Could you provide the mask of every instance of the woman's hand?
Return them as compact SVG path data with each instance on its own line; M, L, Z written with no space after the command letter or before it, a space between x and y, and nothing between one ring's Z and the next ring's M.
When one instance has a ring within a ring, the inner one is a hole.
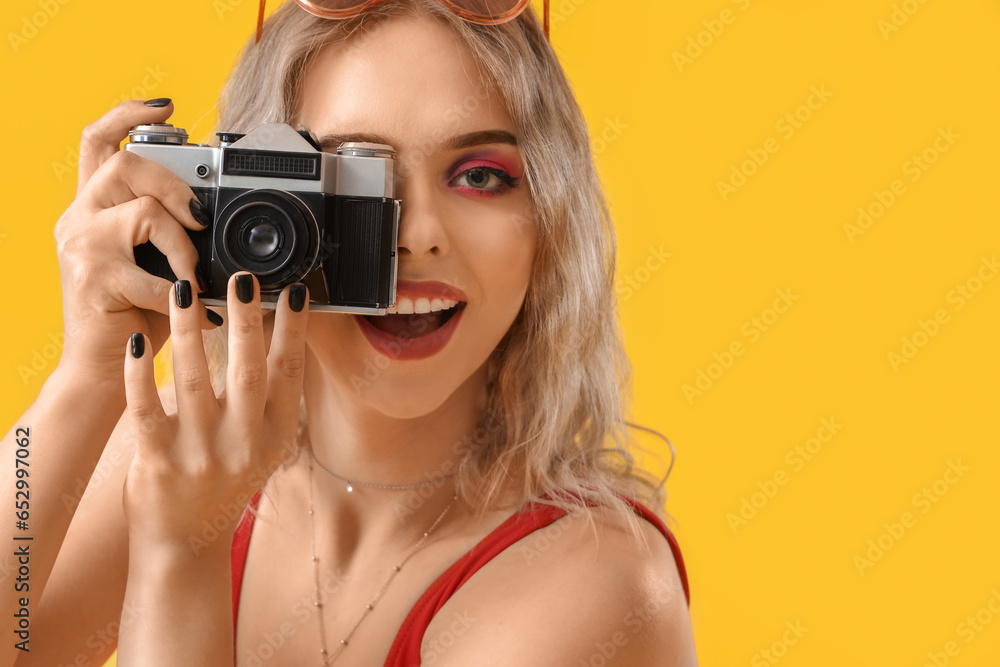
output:
M204 521L217 528L219 515L228 518L234 503L240 513L271 472L295 450L304 363L308 296L305 286L297 283L283 290L277 306L269 353L265 351L265 337L257 282L251 274L241 272L230 279L228 291L229 357L224 400L216 397L212 387L200 330L201 320L189 283L176 282L169 307L177 413L167 417L154 384L152 356L142 348L147 341L140 335L132 337L125 364L126 398L137 438L136 450L125 484L124 501L132 559L144 553L201 547L229 551L237 519L228 520L229 530L220 530L211 545L203 542Z
M180 178L154 162L118 149L132 126L165 121L173 111L172 104L155 108L136 100L124 102L87 127L82 136L78 196L56 224L55 232L63 292L65 341L60 366L92 383L122 382L121 348L132 332L142 332L151 337L153 352L163 344L167 334L167 296L172 283L148 273L134 264L133 247L150 240L166 256L175 274L197 286L197 253L185 230L201 230L209 220L204 210L192 205L196 195ZM199 327L214 327L199 304Z

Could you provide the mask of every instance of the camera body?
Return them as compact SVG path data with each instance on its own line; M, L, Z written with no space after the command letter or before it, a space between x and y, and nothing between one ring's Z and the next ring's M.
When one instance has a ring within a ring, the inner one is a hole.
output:
M309 130L296 130L286 124L266 123L248 134L218 133L219 146L188 144L186 131L166 123L133 127L126 150L160 164L189 184L213 220L203 231L187 231L198 252L201 274L208 280L200 297L206 304L225 305L229 277L238 271L249 271L259 279L262 305L273 307L283 286L300 281L309 287L311 310L383 315L395 301L399 201L393 198L394 152L390 146L358 142L341 144L336 154L323 152ZM177 279L163 254L148 242L133 249L137 265L151 273L169 280Z

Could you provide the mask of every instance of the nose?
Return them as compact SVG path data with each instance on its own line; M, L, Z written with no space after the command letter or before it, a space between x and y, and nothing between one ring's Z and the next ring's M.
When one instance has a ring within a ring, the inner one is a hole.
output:
M400 257L409 256L413 259L444 256L449 251L449 245L441 208L434 185L427 174L413 173L402 179L399 186L401 205L398 239L398 246Z

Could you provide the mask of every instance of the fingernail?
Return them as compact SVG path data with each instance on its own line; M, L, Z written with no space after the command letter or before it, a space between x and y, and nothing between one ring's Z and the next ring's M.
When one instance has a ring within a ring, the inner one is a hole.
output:
M190 282L186 280L179 280L175 282L175 298L177 306L182 309L185 309L191 306L192 302L192 295Z
M307 290L304 284L296 283L290 287L288 302L292 311L296 312L300 312L303 308L305 304Z
M171 103L171 98L156 98L145 101L144 104L149 107L165 107Z
M197 283L199 287L199 292L203 293L207 291L207 281L205 278L203 270L200 264L196 266L195 271L195 275Z
M189 201L189 208L192 214L199 223L203 226L208 226L213 221L209 213L200 200L196 196Z
M239 300L244 304L249 303L254 299L254 289L252 275L245 273L237 275L236 280L236 293Z
M142 357L144 353L144 336L140 333L133 333L130 338L130 342L131 354L133 358L138 359Z
M210 309L206 309L206 314L209 321L216 326L221 326L224 321L221 315L214 311Z

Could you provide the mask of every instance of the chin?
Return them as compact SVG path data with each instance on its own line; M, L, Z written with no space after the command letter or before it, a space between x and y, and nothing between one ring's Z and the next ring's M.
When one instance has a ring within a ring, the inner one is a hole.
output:
M465 404L472 402L481 408L485 406L486 370L485 356L479 363L464 364L454 358L430 371L418 368L413 362L393 362L375 377L361 381L355 377L350 389L359 402L389 418L403 420L420 418L431 414L450 403Z

